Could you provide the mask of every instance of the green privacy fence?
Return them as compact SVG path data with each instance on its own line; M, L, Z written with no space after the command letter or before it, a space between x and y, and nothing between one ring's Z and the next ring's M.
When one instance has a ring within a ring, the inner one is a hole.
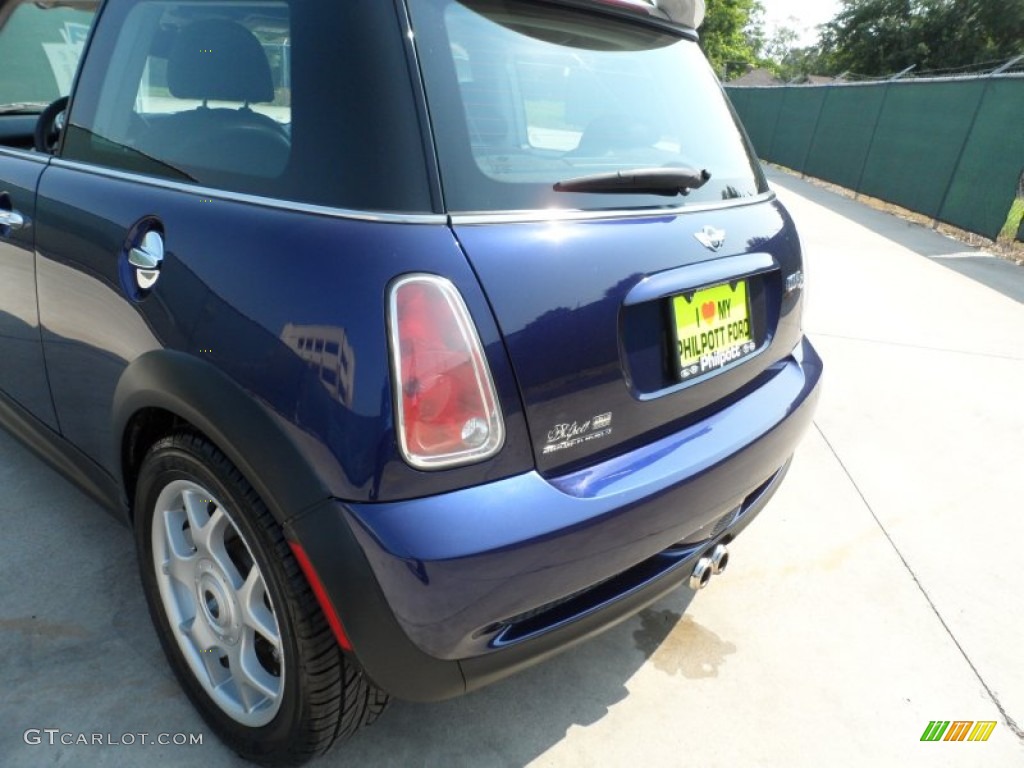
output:
M902 206L950 224L994 239L1006 223L1024 168L1024 77L1014 74L965 79L942 79L779 87L727 87L727 91L748 132L760 158ZM1018 238L1024 240L1024 226Z

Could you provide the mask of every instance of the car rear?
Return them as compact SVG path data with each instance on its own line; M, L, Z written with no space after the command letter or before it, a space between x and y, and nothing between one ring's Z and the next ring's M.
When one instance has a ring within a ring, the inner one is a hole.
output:
M448 223L487 301L468 308L452 281L428 269L395 276L386 298L396 439L404 459L423 476L488 463L529 441L530 470L437 495L403 487L401 501L335 504L293 522L290 535L301 542L337 605L347 638L373 680L397 696L438 699L486 684L626 617L693 576L695 567L723 566L724 547L760 511L777 487L812 416L823 366L802 332L803 264L794 224L770 190L691 27L643 2L495 0L410 0L407 19ZM374 576L353 596L353 567L331 564L331 539L352 534ZM514 374L519 400L503 405L490 375L495 365ZM476 328L497 325L501 343L482 343ZM506 431L508 419L527 428Z

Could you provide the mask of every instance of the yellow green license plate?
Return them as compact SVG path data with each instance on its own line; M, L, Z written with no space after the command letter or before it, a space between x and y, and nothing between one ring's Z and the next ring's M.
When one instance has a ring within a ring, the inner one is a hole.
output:
M756 347L751 320L748 280L739 280L734 282L706 288L672 298L672 321L675 337L679 376L683 381L717 371L754 353Z

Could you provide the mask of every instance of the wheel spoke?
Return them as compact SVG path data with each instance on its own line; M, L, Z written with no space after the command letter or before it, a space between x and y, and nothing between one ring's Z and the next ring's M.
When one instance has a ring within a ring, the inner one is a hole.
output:
M284 692L285 661L282 634L270 600L268 585L239 526L208 490L190 479L174 479L164 486L150 510L152 555L161 599L178 646L197 681L217 705L238 723L258 727L269 723L280 708Z
M255 705L259 703L259 700L254 701L254 691L243 681L236 675L232 679L239 700L245 712L251 713Z
M217 646L219 641L201 614L198 614L180 625L180 630L191 642L197 652L204 653Z
M242 585L243 580L236 567L229 556L225 544L225 536L234 527L225 512L218 505L200 530L192 532L195 544L200 554L216 562L223 572L231 581L233 586L236 590Z
M166 509L159 513L159 518L163 524L165 544L172 549L182 557L186 557L194 551L190 535L186 534L185 527L187 516L181 509Z
M166 551L163 566L164 573L186 587L190 587L195 577L195 567L197 560L193 549L184 538L180 523L180 513L167 511L164 515Z
M276 700L280 694L280 678L275 677L264 670L256 657L253 642L253 635L249 631L242 643L227 649L228 665L230 672L228 678L219 683L218 688L224 690L231 689L246 712L250 713L263 702Z
M238 601L241 609L243 622L246 626L258 633L280 651L280 638L276 621L272 613L268 608L264 600L266 588L261 575L257 567L253 565L242 587L238 592Z
M210 498L205 498L195 491L191 490L182 491L182 500L187 519L192 529L194 537L207 524L211 517L209 509Z
M280 694L280 678L270 674L260 663L255 651L255 635L251 632L246 632L241 643L238 658L240 662L238 673L241 677L240 682L259 693L263 699L276 699Z

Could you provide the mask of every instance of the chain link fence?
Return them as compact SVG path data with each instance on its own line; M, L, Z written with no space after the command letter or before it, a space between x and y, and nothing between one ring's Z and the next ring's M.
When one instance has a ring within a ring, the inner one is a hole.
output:
M752 87L727 86L727 91L761 158L905 208L994 240L1007 225L1024 169L1024 73L1015 71L1018 61L986 76L968 75L815 85ZM1016 236L1024 242L1024 222Z

